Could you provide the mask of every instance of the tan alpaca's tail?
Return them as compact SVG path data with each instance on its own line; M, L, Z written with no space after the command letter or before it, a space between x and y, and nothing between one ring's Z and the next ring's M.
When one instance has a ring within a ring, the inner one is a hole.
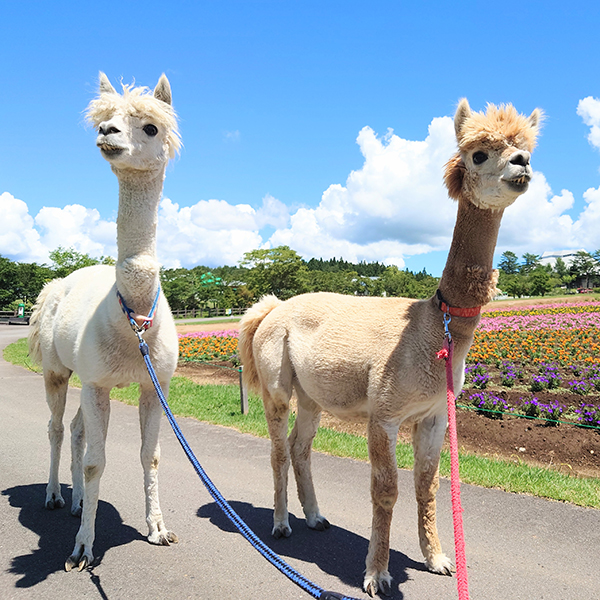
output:
M28 344L29 350L29 357L34 364L42 365L42 355L40 342L41 314L48 296L53 289L55 283L62 280L53 280L45 284L39 295L33 308L29 324Z
M253 353L253 342L256 331L266 316L283 302L273 295L269 295L264 297L257 303L248 309L240 322L240 327L238 345L238 351L243 367L242 374L244 382L250 390L260 391L260 384Z

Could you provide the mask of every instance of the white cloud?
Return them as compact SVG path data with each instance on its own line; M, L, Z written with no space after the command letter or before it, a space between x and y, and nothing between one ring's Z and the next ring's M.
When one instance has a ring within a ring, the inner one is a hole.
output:
M443 183L443 166L456 150L452 118L433 118L425 140L405 140L390 130L380 138L370 127L364 127L356 138L364 160L362 167L350 173L345 182L332 184L324 191L317 207L299 207L291 215L287 205L267 194L258 208L245 204L232 204L218 199L202 200L191 206L182 206L166 197L160 204L157 248L160 261L167 267L236 264L246 252L256 248L288 245L306 257L341 257L350 261L376 261L403 266L407 257L448 249L456 217L456 203L449 199ZM568 189L554 195L544 173L535 172L529 190L506 210L498 241L498 250L541 253L549 249L600 249L600 188L590 188L582 195L585 205L579 214L571 216L576 200ZM96 256L105 255L116 256L116 224L103 218L97 210L74 204L62 208L44 207L35 217L30 214L26 203L6 192L0 195L0 253L15 260L47 262L49 252L60 245ZM577 112L590 128L590 142L600 148L600 100L589 97L580 101Z
M582 117L584 123L590 127L590 132L588 135L588 141L595 147L600 149L600 100L589 96L579 101L577 109L577 114Z
M456 150L452 118L444 117L432 120L427 138L423 141L404 140L390 130L380 139L370 127L363 128L356 139L365 160L361 169L351 172L345 185L333 184L323 194L320 204L315 209L301 208L291 217L290 228L277 230L268 242L273 246L286 243L303 255L328 257L342 256L347 260L374 260L403 265L405 256L423 253L448 246L451 237L456 211L455 203L449 200L442 180L444 164Z
M0 195L0 221L2 225L0 236L0 254L11 259L27 262L39 261L44 255L44 248L40 241L40 235L34 228L34 221L30 214L26 203L21 200L15 198L9 192L5 192Z

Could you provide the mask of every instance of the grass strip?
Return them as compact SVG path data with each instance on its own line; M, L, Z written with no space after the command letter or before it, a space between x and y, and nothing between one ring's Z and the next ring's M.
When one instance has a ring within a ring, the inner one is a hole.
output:
M465 483L517 493L534 495L539 497L568 502L585 507L600 508L600 479L569 476L549 468L532 466L522 462L515 463L461 452L461 480ZM194 418L206 422L235 428L241 432L267 438L268 432L261 398L251 393L249 397L249 413L245 415L240 414L240 403L239 388L234 385L199 385L183 377L173 377L169 394L169 403L175 415ZM368 461L367 441L364 437L336 431L328 428L319 428L314 444L315 450L336 456ZM30 369L26 340L20 340L4 349L4 360ZM137 383L125 388L111 390L111 398L136 406L140 390ZM397 462L400 469L411 469L413 465L412 445L399 442L397 446ZM450 477L450 459L448 451L444 451L441 456L440 473L443 477ZM78 379L72 379L72 385L78 386ZM293 414L290 419L290 430L294 420Z

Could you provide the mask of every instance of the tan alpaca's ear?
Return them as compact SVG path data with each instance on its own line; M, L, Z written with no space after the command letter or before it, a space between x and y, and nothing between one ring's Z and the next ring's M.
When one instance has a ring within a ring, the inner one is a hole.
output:
M163 72L154 90L154 97L170 105L172 104L172 97L170 85L168 79Z
M544 118L544 114L542 110L537 107L531 114L528 119L530 126L535 130L536 136L538 135Z
M459 200L462 190L463 180L466 170L466 168L461 156L460 153L456 153L445 165L444 181L447 188L449 196L455 200Z
M460 133L465 122L471 115L471 110L468 102L466 98L462 98L460 101L455 114L454 121L455 131L457 139L460 139Z
M111 84L108 78L104 73L100 71L99 76L99 89L100 93L112 93L117 94L115 89Z

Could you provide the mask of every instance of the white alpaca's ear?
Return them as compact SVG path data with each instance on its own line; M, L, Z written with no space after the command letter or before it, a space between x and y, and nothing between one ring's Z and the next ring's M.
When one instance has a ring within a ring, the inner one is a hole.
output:
M116 90L111 84L107 76L103 72L99 72L99 89L100 93L110 93L117 94Z
M465 122L471 115L471 110L468 102L466 98L462 98L460 101L455 114L454 122L456 137L460 139L460 133Z
M163 72L154 90L154 97L170 105L172 104L172 97L170 85L168 79Z

